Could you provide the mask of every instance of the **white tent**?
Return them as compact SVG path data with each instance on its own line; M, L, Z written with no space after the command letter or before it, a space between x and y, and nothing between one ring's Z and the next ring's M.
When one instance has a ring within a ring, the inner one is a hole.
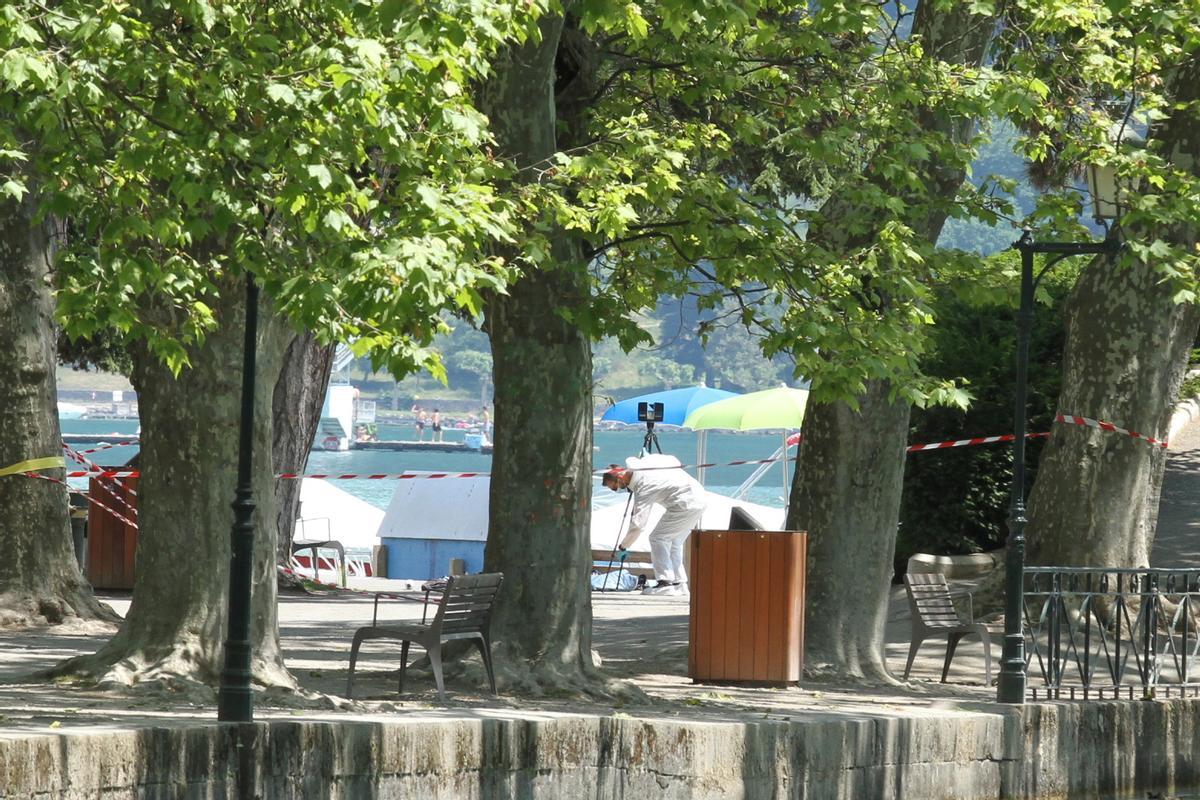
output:
M431 539L484 542L487 534L490 478L486 476L464 478L450 478L414 479L401 481L378 528L377 536L402 539Z
M373 546L379 544L378 529L385 516L384 511L346 492L327 480L315 479L302 479L300 495L300 509L295 529L295 539L313 541L336 540L348 550L364 551L369 554Z

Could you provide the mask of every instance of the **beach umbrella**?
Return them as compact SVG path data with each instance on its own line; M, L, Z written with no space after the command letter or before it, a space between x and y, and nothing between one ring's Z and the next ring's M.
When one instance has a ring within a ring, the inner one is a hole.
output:
M707 387L702 385L652 393L631 398L618 402L605 411L601 419L608 421L615 421L633 424L638 422L637 415L639 403L663 403L664 418L661 423L681 426L688 415L698 409L712 403L738 397L736 393ZM697 463L703 464L707 456L707 432L699 431L697 438ZM701 466L697 471L697 478L703 485L705 478L705 470Z
M683 426L695 429L723 429L744 430L767 429L797 429L801 426L808 397L808 390L783 387L745 394L705 405L689 413L683 421Z
M783 472L784 498L788 496L789 485L787 468L788 430L800 428L803 418L809 391L782 386L774 389L750 393L706 405L690 413L682 425L698 430L715 429L749 430L764 429L783 429L784 442L778 453Z
M600 419L607 421L614 421L632 424L638 423L637 414L639 403L664 403L664 417L662 424L681 426L688 415L705 405L739 396L735 393L703 386L690 387L651 393L627 399L616 403L607 409Z

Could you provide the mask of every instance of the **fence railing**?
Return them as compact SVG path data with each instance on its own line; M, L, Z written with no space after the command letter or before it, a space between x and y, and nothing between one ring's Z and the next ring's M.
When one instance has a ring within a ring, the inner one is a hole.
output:
M1091 697L1153 695L1160 686L1166 695L1176 688L1181 696L1200 690L1200 569L1126 569L1031 567L1025 569L1024 605L1026 646L1030 691L1037 696L1039 684L1047 697Z

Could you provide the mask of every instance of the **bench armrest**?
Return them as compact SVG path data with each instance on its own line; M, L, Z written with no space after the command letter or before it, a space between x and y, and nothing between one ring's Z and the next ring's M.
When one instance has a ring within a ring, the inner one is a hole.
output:
M400 592L394 592L380 591L374 592L372 623L373 627L378 625L378 615L379 603L381 599L402 600L412 602L423 602L422 624L426 622L426 618L431 591L427 589L424 592L423 600ZM440 598L440 592L432 592Z

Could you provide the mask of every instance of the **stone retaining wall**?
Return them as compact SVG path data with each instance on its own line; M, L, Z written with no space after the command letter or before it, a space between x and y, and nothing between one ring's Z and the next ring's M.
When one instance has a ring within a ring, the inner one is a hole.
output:
M1148 792L1174 792L1200 786L1199 701L1033 704L1022 711L981 704L979 711L944 711L853 716L809 714L789 720L764 719L752 722L648 721L626 717L566 717L530 719L392 717L385 721L270 721L240 728L213 724L121 731L73 731L0 737L0 798L130 798L348 798L414 798L425 800L681 798L845 800L911 800L1091 797L1096 794L1145 797Z

